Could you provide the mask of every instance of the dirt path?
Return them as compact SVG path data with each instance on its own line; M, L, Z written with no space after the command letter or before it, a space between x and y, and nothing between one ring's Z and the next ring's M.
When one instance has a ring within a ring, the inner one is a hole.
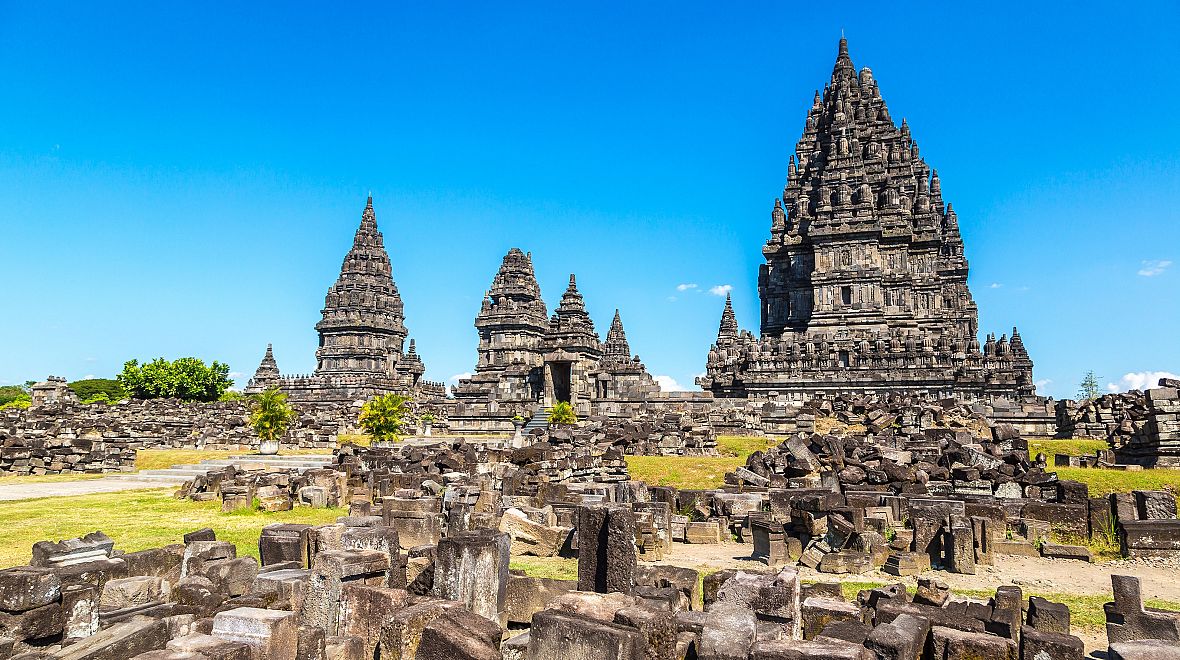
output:
M144 489L175 488L176 484L154 481L117 478L104 478L102 479L46 482L22 484L0 484L0 501L12 501L50 497L61 497Z

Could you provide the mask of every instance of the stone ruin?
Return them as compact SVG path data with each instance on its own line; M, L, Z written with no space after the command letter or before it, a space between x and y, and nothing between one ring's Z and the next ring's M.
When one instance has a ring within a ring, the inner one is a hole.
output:
M413 339L408 339L402 298L393 279L391 262L377 224L371 195L367 200L353 243L343 262L339 276L326 295L321 321L314 326L319 337L315 373L308 375L281 375L269 343L258 369L246 388L247 393L259 392L269 387L279 387L296 402L345 404L393 391L413 393L419 398L445 397L443 384L424 380L425 367Z
M547 660L552 658L638 660L974 660L980 658L1082 660L1086 649L1072 632L1069 607L1002 585L989 599L961 598L935 579L920 578L912 595L903 583L866 590L846 601L839 583L804 584L798 568L778 565L762 570L723 570L703 576L693 569L653 564L678 539L718 543L721 529L752 530L757 550L761 530L784 513L801 525L826 525L825 540L868 535L893 513L892 505L864 506L851 489L820 488L841 452L814 452L818 440L799 437L751 462L732 476L737 485L706 492L679 491L627 481L538 480L535 488L521 488L513 469L544 477L561 468L560 447L544 452L535 444L492 460L498 450L449 445L341 449L337 469L313 475L298 489L323 488L331 505L348 503L349 514L328 525L272 524L261 530L257 560L203 528L166 547L124 553L101 531L76 539L34 543L30 565L0 570L0 656L23 660L213 660L298 659ZM964 504L983 494L951 493L937 501L918 491L936 482L897 473L881 448L876 455L844 450L839 482L862 490L874 484L912 493L913 540L942 544L957 569L981 550L957 524L952 502ZM1136 577L1113 576L1113 600L1105 605L1109 658L1127 660L1180 658L1180 613L1145 608ZM925 446L945 441L958 466L941 475L937 463L911 463L956 488L963 482L977 492L984 473L1023 478L1044 497L1045 483L1025 478L1037 468L1007 457L1019 452L1020 440L1001 428L990 441L969 442L956 431L940 438L906 438L906 452L922 457ZM576 579L532 578L509 567L512 556L569 556L577 559ZM239 475L230 472L209 483L235 499L241 498ZM710 539L701 528L703 511L714 520ZM991 518L973 515L969 523L987 529ZM768 483L747 489L744 481Z
M52 399L39 399L27 409L0 410L0 474L26 475L117 472L133 470L136 450L170 448L248 450L258 448L260 441L248 423L249 402L244 400L206 403L186 403L172 399L131 400L114 404L80 404L75 397L59 396ZM337 434L355 424L357 412L352 406L328 404L294 404L298 417L283 441L284 447L329 449L336 446Z
M1087 437L1105 439L1110 444L1111 457L1098 457L1097 463L1175 468L1180 467L1180 380L1161 378L1157 387L1142 391L1135 390L1125 393L1107 394L1089 401L1080 402L1064 400L1057 403L1058 437Z

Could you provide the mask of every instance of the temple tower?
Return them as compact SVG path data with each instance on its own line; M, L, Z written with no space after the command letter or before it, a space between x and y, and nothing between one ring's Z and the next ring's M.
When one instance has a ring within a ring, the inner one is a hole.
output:
M321 321L314 326L319 336L316 375L345 375L370 374L394 377L403 354L403 348L407 333L404 323L403 303L392 276L391 263L376 222L371 195L367 201L352 247L345 257L338 279L330 288L326 296Z
M263 357L258 368L246 387L243 391L247 395L261 392L278 385L281 378L281 374L273 355L272 346L269 342Z
M787 170L786 185L771 207L770 238L761 249L766 261L759 269L760 338L739 330L728 297L716 343L710 352L706 375L697 381L718 396L788 394L799 400L823 391L891 391L977 398L1033 395L1032 362L1019 339L989 340L980 354L977 307L967 286L968 266L955 212L942 198L940 178L921 156L907 121L895 125L870 69L855 70L842 38L831 76L822 93L816 92Z

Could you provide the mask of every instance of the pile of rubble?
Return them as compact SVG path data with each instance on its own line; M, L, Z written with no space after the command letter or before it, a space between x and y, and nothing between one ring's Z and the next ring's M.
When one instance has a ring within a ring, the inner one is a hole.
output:
M878 567L895 575L915 575L936 568L973 575L979 565L990 565L995 553L1090 560L1090 551L1079 543L1091 538L1121 543L1124 556L1180 556L1180 527L1173 495L1160 490L1091 498L1085 484L1061 479L1028 459L1025 441L1009 426L999 425L985 438L964 430L930 430L908 436L888 428L873 436L799 435L770 450L751 455L745 466L726 476L732 490L741 490L756 556L773 565L795 562L829 573L863 573Z
M1180 467L1180 380L1161 378L1156 388L1104 395L1088 401L1080 402L1064 400L1057 403L1058 437L1092 437L1106 439L1114 453L1113 458L1119 464L1137 465L1145 467Z
M258 436L249 425L249 402L245 400L204 403L187 403L172 399L132 400L109 404L81 404L74 398L64 396L24 409L0 410L0 475L119 472L131 470L136 450L170 448L247 450L259 448ZM296 403L297 419L285 437L284 447L330 448L335 446L337 436L357 418L353 407Z
M707 416L683 412L661 412L656 409L626 420L598 417L588 418L579 424L575 432L582 438L580 442L590 444L607 444L619 448L627 455L697 456L717 454L715 434Z
M183 543L137 552L122 552L101 532L68 541L35 543L30 565L0 570L0 656L23 660L280 660L366 660L377 658L436 660L535 660L563 658L630 660L786 660L968 660L978 658L1083 660L1084 642L1072 633L1069 608L1064 604L1025 595L1018 586L1003 586L987 599L958 598L939 582L921 579L912 595L903 583L862 591L854 601L844 600L839 583L802 584L798 570L788 567L765 573L724 570L701 577L697 570L637 563L637 512L619 503L575 506L577 579L535 578L508 569L520 539L485 526L428 540L398 528L387 501L384 515L351 515L325 525L275 524L262 529L257 560L205 529L185 535ZM1106 605L1109 659L1162 660L1180 657L1180 613L1145 609L1136 577L1113 576L1114 600Z
M346 474L331 468L321 468L302 470L292 468L280 469L272 468L248 470L232 465L213 470L184 483L176 493L177 498L198 501L221 501L223 513L256 508L270 512L291 510L295 505L317 507L341 507L347 505L348 486Z

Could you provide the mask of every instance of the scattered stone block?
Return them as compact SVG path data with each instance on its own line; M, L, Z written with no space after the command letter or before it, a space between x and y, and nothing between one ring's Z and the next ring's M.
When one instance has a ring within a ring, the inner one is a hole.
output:
M294 657L297 649L298 635L297 614L290 612L243 607L216 614L213 619L213 636L231 641L242 642L252 648L255 660L284 660Z

